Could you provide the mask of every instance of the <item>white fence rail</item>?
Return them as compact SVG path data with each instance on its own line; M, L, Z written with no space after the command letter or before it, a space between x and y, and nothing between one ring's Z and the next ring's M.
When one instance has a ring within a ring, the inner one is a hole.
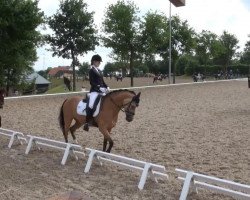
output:
M84 152L82 151L82 147L79 145L68 143L63 142L49 139L46 138L29 135L28 136L26 136L30 138L28 144L28 145L26 149L25 154L28 154L30 151L33 144L40 150L40 147L43 146L50 147L56 149L58 149L64 151L64 154L61 163L63 165L65 165L66 162L69 154L73 154L73 155L77 161L78 160L78 156L75 154L80 154L85 156Z
M241 78L237 79L231 79L219 80L211 81L211 80L203 82L193 82L179 83L173 84L155 85L142 86L134 87L128 87L111 89L111 91L115 90L124 89L133 90L137 90L151 88L169 87L173 87L185 85L200 84L206 84L222 82L236 81L243 80L248 80L246 79ZM5 100L17 99L24 98L33 98L42 97L57 96L68 95L72 95L83 94L88 92L90 91L79 91L75 92L58 93L48 94L42 94L30 95L16 96L6 97Z
M180 169L176 169L176 173L177 172L179 176L178 178L184 181L184 182L180 198L180 200L184 200L187 198L190 188L195 189L202 188L216 192L234 197L234 198L244 200L249 200L250 198L250 185L246 185L227 180L217 178L201 174L195 173L191 171L187 171Z
M113 163L117 165L122 166L126 168L139 170L142 171L141 177L138 186L138 187L141 191L144 187L147 177L149 174L153 176L155 181L158 182L157 178L168 178L168 175L166 174L166 170L164 166L154 164L126 157L113 154L100 151L94 149L86 148L86 150L89 155L89 156L84 172L88 173L91 167L94 157L96 157L99 161L102 166L102 161L105 161Z
M1 128L0 129L0 135L1 135L5 136L10 137L10 142L9 140L8 148L11 148L15 140L17 140L22 146L23 142L22 142L23 140L26 144L27 142L27 141L23 133L7 129Z

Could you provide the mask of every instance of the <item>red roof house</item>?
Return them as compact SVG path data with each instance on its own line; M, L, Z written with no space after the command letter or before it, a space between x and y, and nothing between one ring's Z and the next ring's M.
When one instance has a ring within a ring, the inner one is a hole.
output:
M69 66L57 66L59 67L52 68L49 72L48 74L50 78L51 77L62 78L63 76L67 76L67 77L72 75L73 72L72 71Z

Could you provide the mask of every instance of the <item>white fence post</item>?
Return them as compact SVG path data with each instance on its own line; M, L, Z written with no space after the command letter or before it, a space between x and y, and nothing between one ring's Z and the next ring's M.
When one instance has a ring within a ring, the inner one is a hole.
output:
M180 198L178 199L182 200L186 200L186 199L188 195L191 182L193 182L193 173L192 171L188 171L186 175L186 176L183 186Z
M61 164L64 165L65 165L66 162L69 154L72 152L76 160L78 160L78 158L76 154L80 154L85 156L84 152L80 151L76 151L78 150L82 150L82 147L79 145L68 143L63 142L49 139L45 138L28 135L28 136L30 139L26 149L25 154L27 154L29 153L33 143L34 142L39 150L40 150L40 146L44 146L49 147L56 149L63 150L64 152L63 159L62 157Z
M165 167L163 166L150 163L130 158L113 154L92 149L88 148L86 148L86 150L89 155L89 157L86 165L84 171L86 173L88 173L91 167L94 157L96 157L101 164L102 166L102 161L110 162L111 163L127 168L131 169L135 169L141 171L141 177L139 182L138 187L141 191L143 189L147 178L150 172L154 178L156 182L158 182L156 177L167 178L168 178L168 176L165 172Z
M214 177L201 174L190 171L186 171L181 169L176 169L176 173L177 172L179 176L178 178L184 181L183 188L181 193L180 200L185 200L187 197L190 186L194 186L196 188L196 192L198 188L202 188L216 192L222 194L231 196L237 199L246 200L250 200L250 185L247 185L239 183Z
M143 170L140 180L139 185L138 183L138 187L141 191L143 189L148 175L148 170L150 169L151 165L148 163L146 163Z
M23 139L26 143L27 141L25 137L24 137L23 133L14 131L12 130L1 128L0 129L0 135L2 135L10 137L10 140L8 144L8 148L11 148L16 138L21 145L23 144L22 141Z
M96 150L92 149L91 149L87 163L84 171L86 173L88 173L91 167L93 161L94 155L95 157Z

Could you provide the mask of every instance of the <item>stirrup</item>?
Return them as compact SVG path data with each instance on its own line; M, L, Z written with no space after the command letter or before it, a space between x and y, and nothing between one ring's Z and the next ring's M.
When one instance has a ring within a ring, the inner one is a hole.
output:
M87 123L85 123L83 127L83 130L88 131L89 131L89 124Z

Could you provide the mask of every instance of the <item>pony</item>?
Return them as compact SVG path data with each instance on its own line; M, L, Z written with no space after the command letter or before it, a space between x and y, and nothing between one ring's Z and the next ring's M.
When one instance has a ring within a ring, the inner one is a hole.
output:
M0 89L0 109L2 109L4 104L4 98L6 93L5 89ZM0 117L0 128L1 126L1 115Z
M118 119L118 115L120 111L124 112L126 116L126 120L129 122L133 121L136 109L139 105L140 99L140 91L137 95L134 91L124 89L122 90L116 90L109 93L102 97L99 114L93 118L94 124L98 127L100 132L104 135L103 146L103 150L110 153L113 146L113 141L110 135L113 127L115 127ZM87 116L77 114L77 106L80 101L85 100L80 96L75 96L65 100L62 105L60 111L59 117L58 117L61 130L62 130L66 144L68 141L68 132L70 131L72 137L75 143L77 142L75 135L75 131L82 126L85 122ZM75 122L70 128L73 118ZM107 143L109 143L108 149L107 147Z
M119 75L118 75L115 77L118 83L119 79L122 83L123 78L121 74Z
M163 79L161 75L157 76L154 76L153 79L153 83L155 83L156 82L157 84L157 80L158 80L162 81Z

